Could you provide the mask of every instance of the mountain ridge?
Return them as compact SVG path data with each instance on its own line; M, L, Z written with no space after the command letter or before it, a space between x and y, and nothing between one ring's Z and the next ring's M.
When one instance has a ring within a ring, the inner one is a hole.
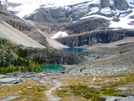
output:
M38 29L42 31L44 35L45 35L50 39L56 36L61 30L61 35L60 35L55 38L60 38L62 41L62 37L65 42L64 38L66 39L72 35L77 34L76 36L81 36L82 33L92 33L92 31L97 30L102 30L105 32L102 34L109 33L106 29L113 29L113 32L113 33L117 33L114 30L119 29L123 31L124 30L129 32L129 30L134 30L133 26L134 18L133 20L134 12L133 14L134 8L134 1L130 0L90 0L78 1L80 2L72 1L75 3L62 5L56 5L56 3L46 3L41 0L42 1L35 0L27 2L23 1L25 2L20 1L20 5L18 0L17 5L13 6L14 2L11 2L11 0L9 0L10 2L6 1L8 2L7 8L11 13L16 12L15 10L17 7L21 7L23 4L23 6L27 4L32 6L32 2L34 4L38 2L37 6L33 6L34 11L23 16L25 20L30 20L34 21L35 24ZM42 44L43 41L39 41L40 36L38 39L35 36L40 33L37 32L39 31L32 31L32 35L31 32L26 32L27 34L35 40ZM70 42L71 42L75 41L71 38L70 39L69 38ZM62 35L63 33L66 33L66 36ZM85 36L83 40L87 40ZM18 13L22 13L18 11L17 11ZM11 3L12 5L9 4ZM111 38L112 40L112 35ZM70 45L73 46L75 45Z
M65 46L61 44L56 41L49 38L39 29L38 28L35 23L31 21L27 21L24 19L16 16L12 14L6 10L2 9L0 9L0 23L1 27L0 32L0 37L3 38L8 39L13 42L17 44L21 44L27 47L43 48L47 47L51 47L56 48L65 47ZM56 44L53 44L54 43Z

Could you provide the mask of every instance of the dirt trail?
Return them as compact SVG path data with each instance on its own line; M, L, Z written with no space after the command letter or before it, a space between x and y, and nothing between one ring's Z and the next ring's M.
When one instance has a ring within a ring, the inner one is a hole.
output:
M61 86L62 86L62 82L61 84L60 82L56 80L52 81L54 82L54 86L52 88L45 92L46 95L49 101L61 101L61 98L53 96L52 93L54 91Z

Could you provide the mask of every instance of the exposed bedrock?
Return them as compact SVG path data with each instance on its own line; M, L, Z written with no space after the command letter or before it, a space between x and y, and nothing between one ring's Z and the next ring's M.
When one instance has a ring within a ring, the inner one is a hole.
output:
M74 35L67 37L62 38L58 38L57 41L59 41L61 43L70 47L73 47L86 45L90 46L90 45L98 43L108 43L117 41L125 38L126 37L130 37L134 36L134 31L125 29L111 30L113 29L107 29L103 30L98 30L90 32L88 32L81 34Z
M116 8L119 10L126 10L130 7L129 6L126 0L113 0Z
M105 19L100 17L101 18L95 17L91 17L89 18L83 19L74 23L70 24L66 29L66 30L70 30L72 33L76 33L76 34L84 32L86 32L97 29L98 28L105 28L109 25L109 21Z

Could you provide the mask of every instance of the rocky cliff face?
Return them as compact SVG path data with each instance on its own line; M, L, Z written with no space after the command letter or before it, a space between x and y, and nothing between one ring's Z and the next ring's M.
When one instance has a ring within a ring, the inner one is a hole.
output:
M119 30L105 29L106 30L102 29L104 30L100 30L96 31L98 30L91 32L87 32L80 35L75 35L68 37L56 39L58 40L56 41L60 41L59 42L70 47L74 47L86 45L90 46L91 45L98 43L108 43L120 40L125 38L126 37L130 37L134 36L134 32L132 30L118 29Z
M13 27L27 35L30 36L30 37L38 42L43 45L46 46L48 45L46 39L46 37L39 32L36 28L37 27L29 23L24 20L23 20L7 11L8 10L0 10L0 15L1 19L9 24Z
M35 28L33 27L35 26L33 26L25 21L16 16L12 14L6 10L1 10L0 13L1 18L2 16L2 20L3 20L14 27L15 28L21 31L30 31Z
M98 0L97 2L93 2L89 1L84 2L75 4L62 7L47 7L46 5L42 5L41 8L37 9L36 12L36 13L31 14L24 17L26 19L39 22L70 22L79 20L80 18L88 16L93 14L97 14L109 17L109 16L113 16L117 14L116 9L119 10L127 10L129 8L131 9L126 0L113 0L112 2L109 0Z
M24 17L25 19L39 22L70 22L75 21L79 19L85 15L89 12L90 12L90 7L95 6L93 7L97 7L98 6L99 8L99 4L89 4L89 2L81 2L83 3L72 5L71 5L64 7L47 7L46 9L46 7L42 5L42 7L41 8L36 10L36 13L29 15Z
M105 19L100 17L101 18L97 17L91 17L89 18L80 20L76 22L72 23L71 24L67 26L66 30L70 30L72 32L70 33L75 33L76 34L90 31L101 28L105 28L109 25L109 21Z
M119 10L126 10L130 7L129 6L126 0L114 0L115 7Z
M68 7L47 7L49 8L42 7L42 8L37 10L37 13L33 14L29 16L25 16L24 18L29 20L41 22L70 22L76 20L77 20L82 17L89 11L88 6L88 2L84 2L85 3L81 3L79 6L79 4L67 6Z
M35 12L24 17L25 19L35 21L39 23L50 23L53 25L57 25L55 26L49 26L51 30L52 29L53 29L56 31L60 30L61 27L60 24L66 26L66 31L67 29L68 34L73 34L86 32L94 30L100 28L105 28L109 26L109 23L111 21L103 17L111 18L111 20L118 21L120 21L120 16L123 17L125 17L130 14L131 16L130 18L134 18L133 16L134 16L133 14L131 14L133 9L134 9L134 3L129 0L96 0L96 2L92 1L87 1L75 4L69 5L67 5L63 7L52 6L41 5L41 7L35 11ZM97 18L92 15L96 15L100 17ZM57 30L55 30L56 27Z
M36 59L45 61L46 63L57 64L67 64L71 65L74 64L78 64L84 61L85 59L86 61L86 59L83 54L75 52L67 51L58 50L54 49L47 49L49 48L41 50L29 49L28 52L28 56L29 58L33 59L37 60Z
M108 0L100 0L100 8L110 7L110 1Z

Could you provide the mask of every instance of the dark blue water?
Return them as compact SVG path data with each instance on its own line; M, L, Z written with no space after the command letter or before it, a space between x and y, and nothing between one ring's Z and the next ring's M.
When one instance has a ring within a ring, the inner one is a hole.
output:
M63 50L72 51L83 52L81 51L86 50L86 48L75 48L71 47L69 48L63 48Z
M88 55L92 55L90 56L94 55L92 56L97 55L104 55L106 53L102 52L93 51L89 51L85 48L75 48L72 47L68 48L63 48L63 50L72 51L83 52Z
M47 65L45 66L41 66L42 69L45 70L57 71L61 71L65 69L61 66L57 65Z

